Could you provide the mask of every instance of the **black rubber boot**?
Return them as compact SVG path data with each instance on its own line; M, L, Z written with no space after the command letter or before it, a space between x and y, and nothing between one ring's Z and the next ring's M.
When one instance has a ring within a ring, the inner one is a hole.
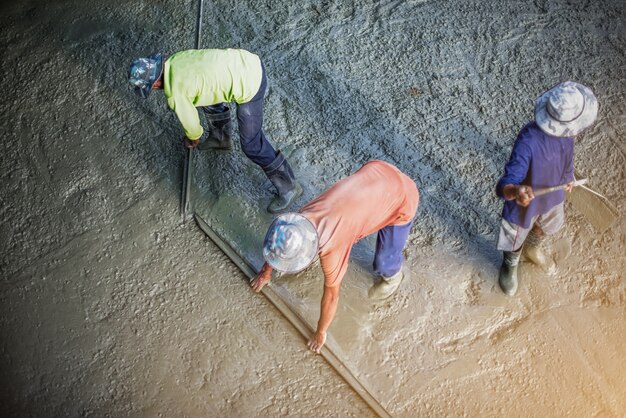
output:
M231 113L229 107L224 107L224 111L220 113L214 113L210 107L202 107L204 112L209 126L207 137L196 147L200 150L208 150L212 149L221 150L228 150L232 149L232 134Z
M513 296L516 294L518 287L517 270L521 252L520 248L517 252L503 252L503 261L499 273L499 278L498 283L503 292L509 296Z
M267 209L271 214L279 213L287 209L292 204L294 200L302 194L302 188L296 180L293 172L287 161L282 153L278 150L276 157L272 163L265 167L263 169L269 179L275 187L278 194L270 203Z

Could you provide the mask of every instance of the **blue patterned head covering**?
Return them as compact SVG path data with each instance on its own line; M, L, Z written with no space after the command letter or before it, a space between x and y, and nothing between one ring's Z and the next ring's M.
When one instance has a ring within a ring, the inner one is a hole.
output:
M280 215L273 221L268 230L263 243L263 254L266 261L275 269L282 272L291 273L296 273L306 268L313 260L317 254L318 250L318 235L314 226L307 218L300 214L296 213L288 213Z
M128 75L128 80L136 95L145 99L149 96L153 86L161 76L163 72L164 54L160 53L155 53L146 58L136 58L131 64Z

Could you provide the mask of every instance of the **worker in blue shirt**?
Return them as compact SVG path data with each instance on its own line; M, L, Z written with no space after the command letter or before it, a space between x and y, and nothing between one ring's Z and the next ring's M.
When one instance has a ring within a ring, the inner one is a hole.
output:
M598 110L598 103L592 91L587 87L575 82L568 81L558 84L537 98L535 109L535 121L528 123L520 132L514 144L510 159L505 167L504 174L497 183L496 190L497 195L505 200L503 210L497 249L503 251L503 260L499 275L499 285L506 294L512 296L518 289L517 268L523 245L526 257L534 263L545 268L547 259L539 247L544 236L556 233L564 223L564 205L565 191L571 191L574 175L573 157L574 153L574 137L595 122ZM534 197L533 190L560 185L567 185L566 190L560 190Z

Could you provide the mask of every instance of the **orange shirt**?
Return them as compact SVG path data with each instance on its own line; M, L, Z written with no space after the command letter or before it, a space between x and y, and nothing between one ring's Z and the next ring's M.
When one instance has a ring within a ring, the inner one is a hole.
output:
M347 270L349 257L353 244L362 238L389 225L403 225L412 220L416 212L419 201L419 192L414 181L392 165L383 161L374 160L367 163L353 174L339 181L300 210L301 214L311 221L317 230L319 238L319 253L321 264L325 277L325 286L339 286Z

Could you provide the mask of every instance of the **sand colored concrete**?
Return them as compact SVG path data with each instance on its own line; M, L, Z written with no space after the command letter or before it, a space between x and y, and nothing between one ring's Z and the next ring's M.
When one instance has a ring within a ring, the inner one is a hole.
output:
M423 199L407 250L409 276L393 299L375 305L367 301L373 238L364 239L356 248L328 343L394 416L626 416L626 283L626 229L622 217L602 235L568 203L566 228L552 239L551 255L557 266L546 273L527 263L522 264L520 291L514 299L503 295L495 282L501 256L493 249L502 205L492 192L518 131L532 116L533 98L561 80L574 79L594 88L601 106L598 124L577 140L575 167L623 213L626 209L626 30L626 3L615 1L586 2L446 1L290 2L267 0L206 3L203 46L242 47L262 55L270 78L266 106L266 132L288 156L305 187L300 205L371 159L389 160L417 181ZM124 84L130 58L158 50L173 52L193 46L196 2L65 1L52 3L33 0L0 6L0 75L4 92L0 107L0 215L0 316L3 416L375 416L321 358L307 351L304 340L269 303L249 290L242 275L192 222L181 224L178 213L183 157L178 123L159 92L146 102L138 101ZM272 189L260 170L245 159L237 145L232 153L197 153L194 209L213 222L253 263L260 263L258 245L271 217L263 213ZM300 313L316 321L322 282L318 266L295 277L277 277L271 285Z

